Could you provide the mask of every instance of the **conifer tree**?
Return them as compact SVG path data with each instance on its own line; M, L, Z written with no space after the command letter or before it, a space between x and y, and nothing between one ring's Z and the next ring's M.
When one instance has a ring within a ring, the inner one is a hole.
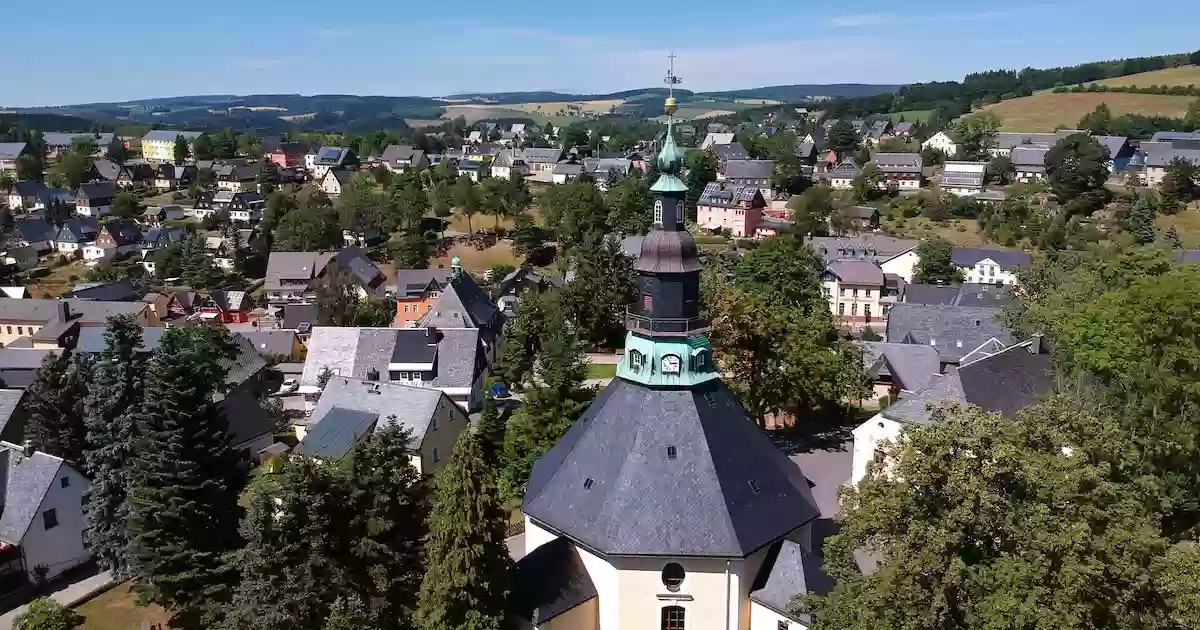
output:
M141 329L131 315L110 316L104 336L106 345L93 368L85 405L89 447L85 454L86 468L93 481L87 493L87 540L100 565L122 578L127 570L125 559L128 542L127 521L128 513L126 499L129 491L131 470L137 436L136 417L142 402L145 355L141 350Z
M25 439L38 449L77 464L82 464L87 443L87 431L83 416L83 401L86 394L84 379L86 368L81 358L67 351L58 357L47 356L39 370L36 380L27 390L24 398L28 413L25 429Z
M355 553L351 572L358 594L373 620L372 626L386 630L408 628L415 609L423 572L422 554L428 514L427 486L410 462L411 435L396 422L374 433L356 448L352 457L347 460L350 469L351 501L354 516L349 525L355 537L351 546Z
M349 526L353 511L349 486L333 467L298 458L288 462L273 487L258 486L251 490L246 516L239 528L246 545L234 555L242 575L222 627L228 630L321 630L330 616L339 593L348 582L346 559L351 556Z
M503 627L508 590L506 574L509 558L504 539L505 525L500 501L489 473L489 464L484 458L481 439L469 430L460 436L450 462L437 476L435 500L426 543L427 569L421 587L415 625L422 630L443 630L463 628L494 630Z
M1172 249L1178 249L1182 247L1181 241L1176 227L1172 224L1168 229L1164 236L1165 241Z
M1141 194L1137 199L1129 211L1127 219L1127 229L1134 237L1139 244L1153 243L1156 238L1155 220L1157 211L1154 199L1148 194Z
M485 399L480 422L477 430L482 441L486 459L493 462L493 457L503 452L503 446L506 426L502 418L495 400L489 388L485 393Z
M171 611L173 625L186 630L210 627L213 616L228 599L228 589L236 577L236 568L227 562L226 554L240 545L237 527L240 509L237 500L245 472L231 448L227 422L212 397L223 388L228 362L235 354L226 329L204 326L168 329L149 363L138 426L142 436L134 464L129 502L130 543L128 560L141 600L156 602Z

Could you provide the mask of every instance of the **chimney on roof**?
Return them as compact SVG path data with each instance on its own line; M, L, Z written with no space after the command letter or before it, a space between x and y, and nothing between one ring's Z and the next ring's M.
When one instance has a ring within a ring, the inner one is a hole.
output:
M432 346L437 344L437 330L435 326L430 325L425 327L425 335L427 339L427 344Z
M27 458L32 457L35 450L33 445L30 440L25 440L22 445L22 455Z
M376 382L380 380L380 372L376 369L373 368L367 372L367 376L366 380L369 382Z
M60 300L57 305L57 314L60 321L65 322L69 321L71 314L69 303L64 300Z

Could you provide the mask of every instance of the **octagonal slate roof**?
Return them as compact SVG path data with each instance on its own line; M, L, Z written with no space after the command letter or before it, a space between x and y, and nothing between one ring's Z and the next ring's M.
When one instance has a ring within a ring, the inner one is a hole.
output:
M743 558L819 516L806 476L747 415L737 398L717 380L689 390L653 389L617 378L608 385L559 443L536 463L526 488L524 512L538 523L604 555L650 555Z

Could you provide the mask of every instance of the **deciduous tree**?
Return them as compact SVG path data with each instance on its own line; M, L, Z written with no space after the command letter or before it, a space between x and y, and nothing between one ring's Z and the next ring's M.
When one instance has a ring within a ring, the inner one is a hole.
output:
M1047 152L1045 158L1046 178L1058 202L1062 205L1069 216L1078 215L1086 216L1099 209L1108 201L1110 194L1105 186L1109 173L1107 163L1109 158L1107 149L1094 138L1085 134L1074 134L1061 140Z
M919 261L915 270L914 282L925 284L950 284L962 282L962 273L952 262L953 245L941 237L927 237L918 247L917 252Z
M608 210L607 225L613 230L622 234L635 235L648 233L651 226L651 209L653 202L648 183L635 173L624 177L607 191L605 199Z
M817 185L809 188L799 195L793 197L787 202L787 207L790 211L797 235L819 235L827 232L830 218L834 210L834 202L832 190L827 185Z

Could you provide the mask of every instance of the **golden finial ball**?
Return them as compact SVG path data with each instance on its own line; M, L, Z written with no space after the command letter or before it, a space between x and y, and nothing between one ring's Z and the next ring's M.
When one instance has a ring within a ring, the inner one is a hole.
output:
M676 112L677 108L677 102L675 97L671 96L666 99L665 105L665 109L667 113L672 115Z

